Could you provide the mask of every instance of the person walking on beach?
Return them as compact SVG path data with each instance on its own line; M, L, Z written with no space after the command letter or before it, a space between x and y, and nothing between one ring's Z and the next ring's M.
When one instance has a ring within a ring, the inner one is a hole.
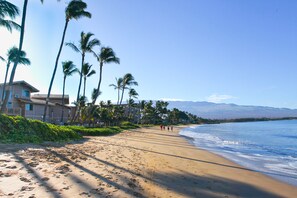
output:
M171 131L173 131L173 126L171 126Z
M170 127L168 126L167 128L169 132L170 128Z
M162 127L164 126L160 125L161 130L164 128Z

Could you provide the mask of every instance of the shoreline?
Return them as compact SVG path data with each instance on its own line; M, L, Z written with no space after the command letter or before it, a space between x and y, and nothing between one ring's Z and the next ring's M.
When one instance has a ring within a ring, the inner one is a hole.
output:
M175 126L173 131L161 131L159 127L142 128L126 131L113 136L103 137L87 137L80 141L62 144L48 144L35 145L31 144L23 145L0 145L0 197L16 197L20 196L27 197L109 197L294 197L297 193L297 188L275 180L265 175L244 168L218 155L191 145L186 139L179 135L179 131L186 126Z
M270 172L269 170L257 170L257 166L253 164L251 164L255 166L253 168L249 168L249 166L245 165L244 166L244 161L243 161L234 160L239 158L236 155L234 156L231 154L226 153L222 151L221 152L218 150L209 150L206 148L200 147L194 144L196 143L192 142L196 139L195 138L186 136L187 135L181 135L180 132L185 128L183 128L179 131L179 135L187 140L189 143L190 144L199 149L201 149L216 155L230 161L236 164L252 171L257 172L261 174L265 175L273 179L292 186L297 188L297 178L289 175L283 175L279 173ZM195 125L193 126L197 126L199 125ZM287 180L286 178L287 176Z
M191 188L184 191L181 197L184 197L187 192L190 196L216 197L216 195L228 197L295 197L297 190L296 186L277 180L272 177L256 171L244 167L220 155L198 147L191 143L191 138L178 134L181 130L191 126L178 127L178 130L174 132L177 136L185 141L189 145L194 147L197 151L192 152L203 158L195 158L184 155L178 156L183 159L196 161L191 168L195 169L199 163L203 171L195 170L191 172L195 172L187 180L197 181L200 181L199 177L207 175L212 177L202 177L203 182L210 180L207 183L219 184L218 183L224 184L224 187L220 185L218 186L215 185L205 186L202 193L200 190L194 191ZM191 185L189 181L185 182L180 182L179 185ZM173 195L165 191L163 197L165 197ZM204 193L205 189L206 189L212 192ZM210 166L216 166L213 170ZM180 197L176 193L174 196ZM190 165L181 165L185 167ZM238 191L233 188L239 188ZM171 161L171 165L175 162ZM188 192L192 190L192 194ZM170 170L173 167L169 166ZM182 171L185 173L188 171ZM185 178L182 175L181 178ZM175 157L174 155L170 155Z

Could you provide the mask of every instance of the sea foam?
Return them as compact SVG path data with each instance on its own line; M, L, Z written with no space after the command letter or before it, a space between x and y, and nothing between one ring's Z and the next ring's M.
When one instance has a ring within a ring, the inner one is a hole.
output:
M296 145L297 125L297 121L293 120L289 121L258 122L242 123L231 123L207 125L199 125L199 127L195 127L187 128L181 131L180 135L191 138L191 142L198 147L205 149L223 156L243 166L268 175L280 180L297 186L297 147L291 145Z

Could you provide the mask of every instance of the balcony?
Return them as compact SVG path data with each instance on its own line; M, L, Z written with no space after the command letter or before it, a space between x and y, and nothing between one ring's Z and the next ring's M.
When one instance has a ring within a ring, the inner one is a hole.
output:
M9 108L6 110L6 114L9 115L21 115L22 111L21 108Z

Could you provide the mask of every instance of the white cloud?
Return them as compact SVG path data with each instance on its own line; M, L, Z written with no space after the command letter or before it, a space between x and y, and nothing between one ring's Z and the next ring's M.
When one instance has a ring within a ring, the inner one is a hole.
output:
M236 97L229 95L225 95L213 94L209 96L205 99L209 102L219 103L225 100L233 99L237 98Z
M162 98L159 100L166 101L186 101L182 99L169 98Z

